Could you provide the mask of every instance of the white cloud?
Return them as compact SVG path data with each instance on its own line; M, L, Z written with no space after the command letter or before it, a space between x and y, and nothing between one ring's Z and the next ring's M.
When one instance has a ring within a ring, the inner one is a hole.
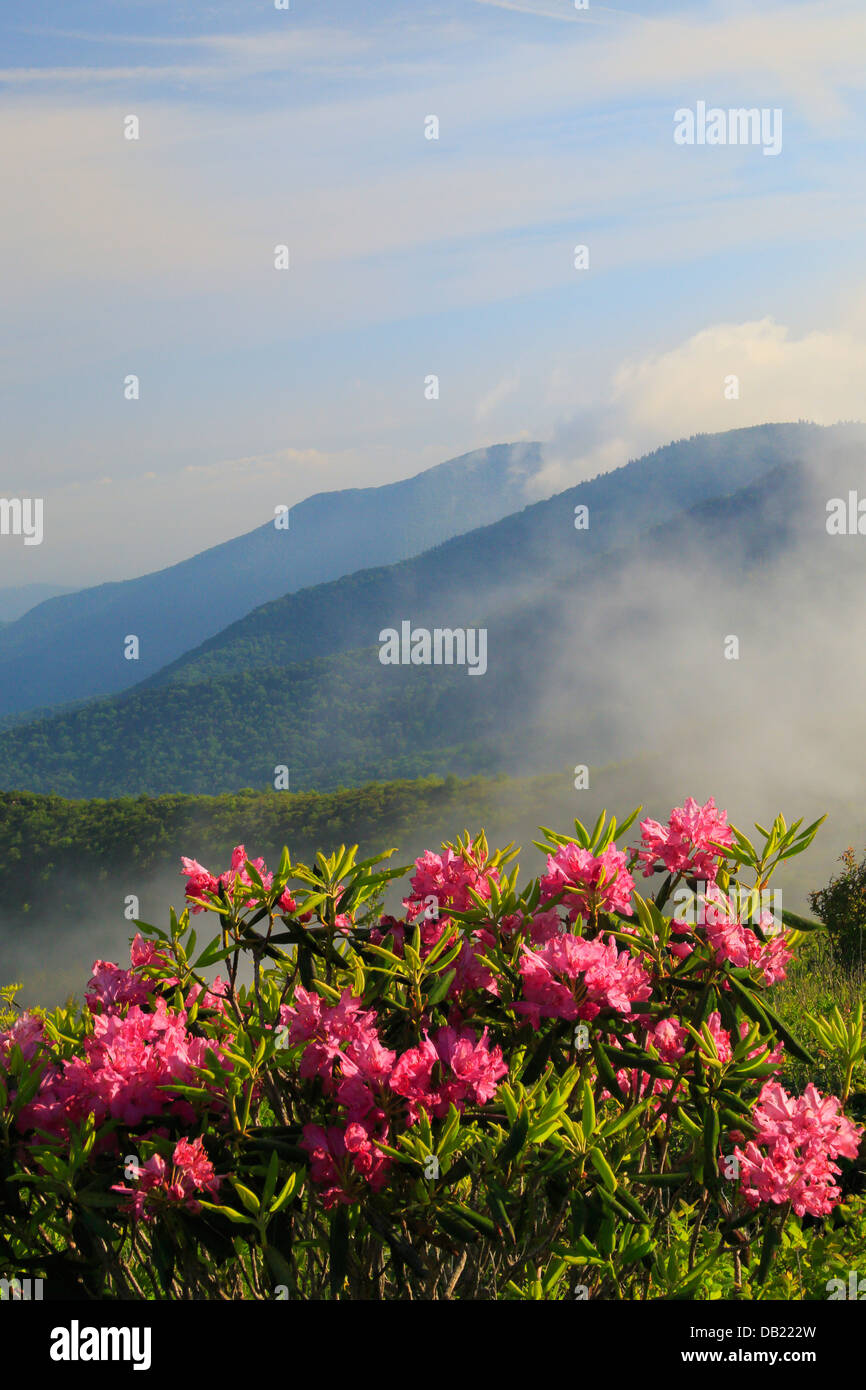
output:
M698 333L674 350L622 366L614 381L613 400L640 434L688 434L756 424L763 421L808 418L822 424L863 416L866 378L866 338L862 325L856 330L846 327L795 335L784 325L767 318L753 322L715 325ZM724 380L732 374L739 379L740 399L725 399Z
M614 374L604 401L561 423L545 452L545 468L532 483L532 498L550 495L596 474L614 468L672 439L778 421L808 419L821 424L864 418L866 375L866 314L861 314L863 299L855 297L858 308L851 320L831 328L798 334L770 317L751 322L713 324L673 348L622 364ZM726 377L738 377L739 399L725 398Z

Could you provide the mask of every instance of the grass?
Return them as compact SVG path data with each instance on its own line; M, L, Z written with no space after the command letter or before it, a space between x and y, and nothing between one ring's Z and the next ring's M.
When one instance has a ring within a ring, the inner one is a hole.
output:
M843 1084L844 1066L841 1056L832 1054L818 1045L806 1016L828 1015L836 1004L846 1021L861 1001L866 1002L866 966L845 967L835 959L828 936L823 931L803 935L796 949L796 958L790 963L786 980L776 985L770 993L769 1002L782 1021L815 1058L817 1069L790 1056L786 1058L784 1081L799 1092L812 1080L820 1091L838 1094ZM854 1085L866 1083L866 1073L860 1063Z

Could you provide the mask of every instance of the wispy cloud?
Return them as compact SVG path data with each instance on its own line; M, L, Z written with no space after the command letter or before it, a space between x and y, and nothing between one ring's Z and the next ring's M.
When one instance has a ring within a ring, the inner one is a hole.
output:
M179 39L141 39L130 36L114 36L109 40L115 47L154 43L161 47L185 51L184 60L159 65L129 64L7 67L0 69L0 83L8 88L30 87L36 84L86 87L135 82L152 84L234 82L256 75L290 72L301 69L306 73L326 71L333 73L344 71L346 62L358 61L371 50L370 40L359 34L343 31L304 28L281 34L198 35ZM201 54L199 62L189 62L190 51Z

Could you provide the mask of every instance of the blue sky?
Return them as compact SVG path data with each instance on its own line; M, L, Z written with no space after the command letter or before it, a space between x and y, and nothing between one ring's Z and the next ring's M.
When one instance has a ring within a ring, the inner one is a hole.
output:
M550 441L539 496L679 435L801 415L828 421L862 415L865 345L862 56L866 49L866 11L857 3L645 3L576 11L572 0L455 0L448 4L295 0L287 13L262 0L241 3L41 3L7 0L0 12L0 140L6 213L0 233L4 278L2 387L6 495L45 497L45 542L38 548L0 542L0 586L38 580L82 584L144 573L250 528L314 491L387 482L485 444L536 437ZM706 104L782 109L784 146L776 158L755 147L678 147L672 139L675 109ZM290 246L291 270L273 269L275 244ZM126 374L140 376L141 399L123 400ZM590 270L574 270L573 247L590 246ZM140 140L122 138L126 115L139 116ZM424 378L439 375L440 399L424 400ZM740 399L725 400L722 382L738 374ZM425 117L439 117L439 140L424 139Z

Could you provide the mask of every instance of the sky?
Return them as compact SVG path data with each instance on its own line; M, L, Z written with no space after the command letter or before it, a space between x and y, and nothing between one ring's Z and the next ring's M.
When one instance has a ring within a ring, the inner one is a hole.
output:
M37 582L82 586L144 574L246 531L314 492L392 482L472 449L509 440L546 440L545 465L528 502L680 436L778 419L861 419L866 358L866 275L862 266L865 12L862 2L786 3L644 0L626 7L569 0L295 1L282 11L270 0L5 1L0 10L0 168L6 213L0 222L0 405L4 461L0 497L45 499L42 544L0 534L0 587ZM699 104L782 112L780 153L752 145L676 143L676 112ZM275 269L275 246L289 247L289 269ZM575 268L575 246L589 247L588 268ZM138 377L139 399L124 398L128 376ZM427 399L425 380L438 376L439 398ZM138 139L125 139L129 116L138 117Z

